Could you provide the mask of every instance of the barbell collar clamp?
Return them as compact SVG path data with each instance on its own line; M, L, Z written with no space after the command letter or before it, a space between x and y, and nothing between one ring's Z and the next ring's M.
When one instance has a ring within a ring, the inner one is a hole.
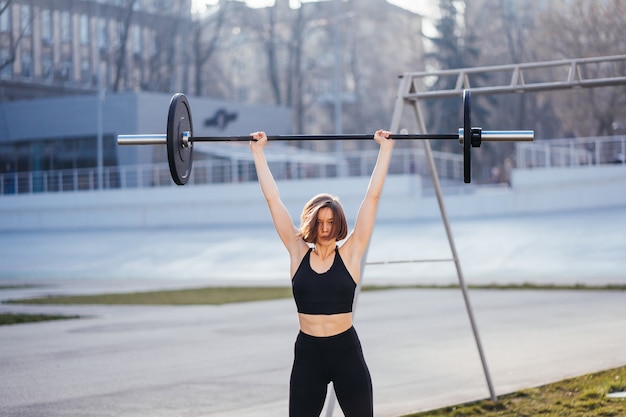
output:
M184 131L182 134L182 146L186 148L187 146L188 148L191 140L191 133L188 131Z

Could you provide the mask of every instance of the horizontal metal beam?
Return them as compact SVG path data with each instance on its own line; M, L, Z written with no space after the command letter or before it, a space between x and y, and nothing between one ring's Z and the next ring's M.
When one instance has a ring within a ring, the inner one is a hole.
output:
M412 72L403 74L400 78L409 77L411 82L406 83L408 89L403 94L404 100L415 101L422 99L453 97L459 97L467 88L474 95L498 94L503 93L521 93L537 91L603 87L626 84L626 55L616 55L604 57L549 61L535 63L513 64L423 72ZM447 77L454 78L454 86L449 88L424 91L425 84L432 84L434 79ZM473 77L483 80L487 79L495 84L489 85L475 84L471 81ZM494 74L503 74L498 78L505 80L499 83ZM544 79L537 79L540 75ZM542 69L547 71L541 74Z

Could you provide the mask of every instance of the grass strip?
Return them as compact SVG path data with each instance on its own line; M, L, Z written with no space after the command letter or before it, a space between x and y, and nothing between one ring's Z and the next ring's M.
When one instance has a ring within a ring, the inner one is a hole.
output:
M619 417L626 416L626 398L609 398L606 394L626 391L626 366L613 369L569 379L535 388L524 389L508 395L500 396L497 402L485 400L407 415L403 417L524 417L528 416L557 417Z
M0 326L5 325L10 325L55 320L73 319L80 318L79 316L51 315L45 314L31 314L9 313L0 313Z
M260 301L287 298L292 296L291 287L206 287L199 288L123 293L114 293L90 295L59 295L44 297L8 300L3 302L10 304L66 305L74 304L81 305L217 305L230 303ZM589 286L579 285L568 286L552 285L519 284L513 285L491 285L473 285L468 287L472 289L507 290L591 290L626 291L626 285ZM363 291L377 291L395 289L453 289L460 287L457 285L436 286L432 285L386 286L363 286Z
M26 284L22 285L7 285L1 284L0 286L0 290L8 290L19 289L34 288L37 286L35 285Z
M291 296L291 288L287 287L208 287L201 288L155 291L124 293L117 293L86 295L59 295L37 298L9 300L4 302L10 304L31 304L46 305L50 304L81 305L218 305L230 303L268 300L286 298Z

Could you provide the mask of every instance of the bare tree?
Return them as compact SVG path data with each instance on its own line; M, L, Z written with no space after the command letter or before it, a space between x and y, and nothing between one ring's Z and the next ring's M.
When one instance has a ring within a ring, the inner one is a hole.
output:
M15 60L15 54L17 47L18 42L16 42L13 36L12 31L10 34L10 46L8 55L0 61L0 70L1 70L10 65L12 65ZM12 0L7 0L9 1L4 1L0 2L0 16L7 14L10 14L10 7L12 4ZM9 15L9 19L11 18Z
M222 30L226 23L227 11L229 2L220 2L213 10L193 22L192 30L193 34L192 39L192 53L193 57L192 61L195 65L193 91L197 95L202 95L208 93L202 88L206 80L205 74L208 64L216 51L220 41L223 37Z
M551 1L550 6L538 23L538 39L542 40L540 49L544 59L577 58L623 54L626 49L626 26L623 19L626 14L626 4L621 0L609 0L601 2L591 0ZM626 87L607 87L559 93L555 98L555 109L563 127L563 134L577 136L612 135L614 123L626 120ZM592 65L581 68L585 77L600 78L604 74L613 76L626 73L626 68L611 65L605 66Z
M530 7L516 0L466 0L465 5L465 24L477 40L476 45L480 45L480 56L476 57L475 65L485 66L490 65L523 63L535 61L533 38L534 23L540 8ZM516 128L523 129L532 126L537 132L542 130L537 126L543 123L542 117L550 114L549 107L537 95L515 94L478 96L473 101L473 125L487 125L495 129ZM513 158L515 148L513 143L494 145L486 143L476 151L474 168L476 180L494 180L491 173L494 169L504 173L507 159ZM488 74L483 80L472 80L473 85L480 82L489 85L493 83L502 84L508 82L508 72ZM541 112L534 111L541 108Z
M272 98L272 104L278 105L282 105L284 102L283 90L285 83L281 83L281 78L279 58L280 50L287 43L280 35L289 36L284 29L280 31L277 28L279 11L285 6L278 0L274 5L265 9L265 13L258 13L253 16L257 17L252 21L252 27L256 33L263 49L266 60L267 67L267 76L269 81Z
M304 37L304 26L305 20L304 18L303 7L299 7L293 20L291 42L289 42L289 49L288 78L290 81L287 87L287 100L286 105L293 109L293 117L295 133L300 134L304 132L304 113L303 90L303 84L304 80L302 68Z
M264 44L268 62L268 76L270 83L272 92L274 96L274 103L277 105L282 105L283 103L279 71L278 55L281 41L276 29L277 19L277 15L279 7L278 1L274 6L268 9L269 20L266 26L266 32L262 31L266 36L264 39Z
M473 66L480 62L482 49L477 46L476 32L468 10L470 2L455 0L439 0L440 17L436 24L437 35L428 38L434 46L433 50L426 54L425 58L434 68L447 69L461 68ZM431 118L428 124L430 129L437 131L445 131L458 124L459 114L458 100L442 99L432 104L438 117ZM433 87L447 89L454 87L455 80L441 76ZM480 106L474 105L473 109L475 114ZM434 143L435 148L447 145Z
M7 55L0 60L0 71L5 68L14 64L17 51L21 42L27 35L28 30L32 30L34 15L32 11L32 3L30 7L31 12L27 20L20 20L19 32L15 36L15 32L12 27L8 33L9 39L9 47L7 50ZM13 4L13 0L8 0L6 1L0 1L0 16L7 16L7 21L12 21L11 10Z
M119 31L120 38L119 53L117 57L116 72L112 87L113 92L120 91L122 79L126 70L126 59L127 43L134 12L134 8L136 0L126 0L124 11L123 20L120 22Z

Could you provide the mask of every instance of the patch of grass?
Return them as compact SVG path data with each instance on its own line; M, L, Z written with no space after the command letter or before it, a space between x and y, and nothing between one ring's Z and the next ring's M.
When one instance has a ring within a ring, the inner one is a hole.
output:
M9 325L29 323L56 320L72 319L81 318L78 316L50 315L42 314L30 314L8 313L0 313L0 326L5 325Z
M17 289L34 288L37 286L35 285L31 285L27 284L19 285L18 284L12 285L6 285L0 284L0 290L8 290Z
M117 293L90 295L65 295L4 301L10 304L53 304L106 305L217 305L229 303L257 301L285 298L291 297L291 287L210 287L204 288L124 293Z
M605 395L614 392L622 392L626 390L626 366L618 368L573 378L539 387L522 390L508 395L500 396L497 402L485 400L407 415L403 417L527 417L535 416L554 417L621 417L626 416L626 399L620 398L609 398Z

